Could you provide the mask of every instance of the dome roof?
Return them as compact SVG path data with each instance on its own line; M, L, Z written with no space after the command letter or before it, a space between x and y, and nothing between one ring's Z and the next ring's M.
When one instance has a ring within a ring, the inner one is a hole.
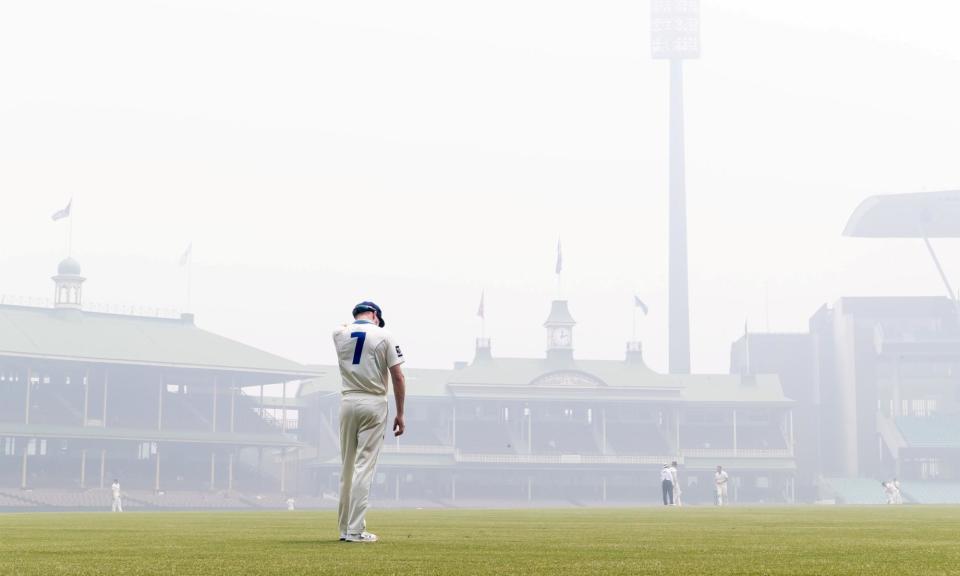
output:
M58 266L58 275L74 275L79 276L81 273L81 268L79 263L71 257L62 260Z

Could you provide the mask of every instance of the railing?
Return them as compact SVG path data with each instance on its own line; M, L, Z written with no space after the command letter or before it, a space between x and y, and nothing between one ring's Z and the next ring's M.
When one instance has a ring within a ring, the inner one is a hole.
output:
M783 458L794 456L793 450L788 448L784 449L682 449L681 454L686 457L738 458L752 458L775 457Z
M382 448L382 453L403 454L455 454L454 448L449 446L423 445L405 445L385 444Z
M698 458L790 458L794 455L791 449L683 449L680 455L607 455L585 454L499 454L467 453L449 446L423 445L405 445L385 444L382 449L384 453L395 454L414 454L453 455L455 461L468 463L515 464L635 464L639 465L662 464L676 459L681 464L687 457Z
M629 456L562 454L544 455L535 454L531 455L519 454L502 455L496 454L463 454L457 451L455 455L456 462L473 463L506 464L560 464L565 465L590 464L627 464L638 465L661 464L677 459L683 461L674 456Z

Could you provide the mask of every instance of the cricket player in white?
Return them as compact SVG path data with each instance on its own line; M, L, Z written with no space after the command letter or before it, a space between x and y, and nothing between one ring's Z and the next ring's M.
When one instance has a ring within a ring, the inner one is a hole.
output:
M114 479L114 480L111 486L112 498L112 512L123 512L122 508L120 484L118 479Z
M722 466L717 466L715 475L716 497L716 502L718 506L722 506L728 502L728 484L729 478L727 472L722 469Z
M377 536L366 531L365 519L371 482L383 441L388 417L388 375L392 379L397 412L393 424L394 436L401 436L404 431L405 378L400 366L404 361L402 352L390 333L383 328L384 324L381 308L372 302L362 302L353 309L354 323L339 328L333 333L342 379L342 394L340 414L340 435L342 467L340 484L339 515L340 540L350 542L376 542Z

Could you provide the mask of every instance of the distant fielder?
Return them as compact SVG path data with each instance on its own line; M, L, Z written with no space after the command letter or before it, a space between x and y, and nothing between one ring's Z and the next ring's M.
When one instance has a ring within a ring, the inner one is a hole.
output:
M383 441L388 417L388 402L387 398L388 374L392 378L396 405L396 416L393 423L394 436L401 436L404 430L405 379L400 365L404 362L402 351L385 328L381 308L372 302L364 301L353 308L354 322L335 330L333 337L338 356L342 382L342 395L340 413L340 437L342 466L340 483L339 514L340 540L350 542L376 542L377 536L366 531L365 519L371 483Z
M662 491L663 503L665 505L673 505L673 473L668 464L664 464L660 474Z
M112 503L111 512L123 512L122 506L121 495L121 489L120 484L118 479L114 479L114 480L111 486L112 498Z
M716 503L718 506L722 506L728 503L728 489L729 477L726 471L723 470L722 466L718 465L715 474L716 498Z

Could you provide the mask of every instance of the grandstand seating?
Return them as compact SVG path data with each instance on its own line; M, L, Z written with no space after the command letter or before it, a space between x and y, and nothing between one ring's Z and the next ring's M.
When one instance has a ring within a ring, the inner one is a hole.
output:
M681 425L680 436L680 448L705 449L733 449L733 429L731 425L717 424L700 424L686 423Z
M79 491L49 490L32 490L25 494L26 498L36 503L38 507L64 508L68 509L79 508L109 508L112 501L111 490L107 489L95 489ZM136 508L137 504L124 501L124 508Z
M257 400L243 394L237 394L235 400L235 407L236 429L241 429L248 433L255 434L269 434L276 433L279 427L266 419L262 418L258 415Z
M127 500L154 508L193 509L222 509L249 508L250 506L236 495L231 495L221 492L212 493L202 492L169 492L157 493L146 491L132 491L127 494Z
M535 454L599 454L602 450L594 439L593 426L580 422L556 421L544 421L542 422L535 422L533 430L533 450Z
M407 445L440 446L447 444L441 440L440 432L436 430L427 422L413 422L407 421L405 434L401 437L401 443ZM392 425L392 422L387 423Z
M11 509L36 507L38 505L21 497L20 498L0 492L0 509L9 508Z
M201 412L195 397L182 394L165 394L164 401L163 424L165 428L180 430L209 430L211 426L209 415Z
M81 425L83 416L76 406L82 406L82 388L76 385L72 386L45 383L32 385L31 396L31 421L36 424L73 425Z
M123 490L123 510L193 509L230 510L259 508L268 509L286 509L286 500L279 495L271 494L266 496L219 492L179 492L175 491L160 493L138 490ZM100 489L84 490L33 490L22 492L9 490L0 494L0 510L45 510L110 510L112 500L110 488ZM336 500L326 496L295 496L297 508L330 508L336 506Z
M737 436L738 448L743 449L785 449L788 447L787 442L779 428L776 424L768 424L764 425L748 425L738 426L737 431Z
M511 454L517 453L517 446L508 428L495 422L489 422L482 420L458 420L456 434L457 448L463 452L468 453Z
M673 452L656 422L636 421L607 421L607 444L608 452L617 455L640 455L657 456L669 454Z

